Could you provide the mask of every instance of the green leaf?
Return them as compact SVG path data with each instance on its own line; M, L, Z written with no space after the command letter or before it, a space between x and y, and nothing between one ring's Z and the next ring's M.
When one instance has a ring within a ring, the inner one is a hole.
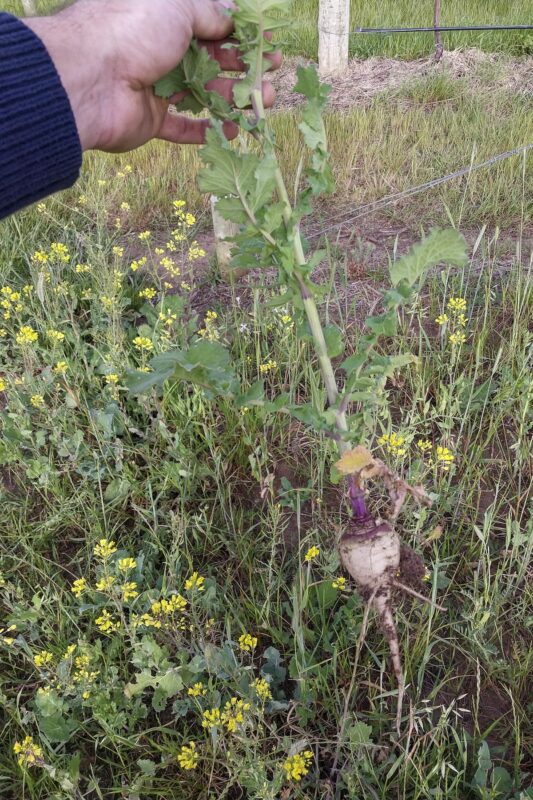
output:
M473 784L478 787L483 788L487 788L487 780L489 771L492 766L492 764L489 747L486 741L483 741L479 747L477 757L478 767L473 778Z
M328 355L331 359L337 357L343 353L345 348L342 332L337 326L329 325L324 328L324 337L325 337Z
M365 322L366 325L375 335L394 336L397 330L397 312L392 310L383 314L367 318Z
M354 722L348 729L347 733L349 742L352 747L357 747L372 744L372 737L371 739L372 730L371 726L363 722Z
M46 717L39 717L38 722L39 728L43 735L53 743L64 743L68 741L72 733L78 726L75 720L71 718L66 719L61 715L55 715Z
M394 287L405 280L411 287L422 277L426 270L443 261L453 265L460 266L467 262L467 249L464 237L454 229L445 230L434 230L418 244L413 245L407 254L391 265L390 270L390 277Z
M183 689L183 681L180 674L174 668L162 676L158 678L158 687L167 694L168 697L172 697Z
M264 380L259 380L253 384L248 391L236 397L235 402L237 407L247 407L257 405L262 405L264 400Z
M157 766L155 762L149 759L138 759L137 764L143 775L152 777L156 775Z

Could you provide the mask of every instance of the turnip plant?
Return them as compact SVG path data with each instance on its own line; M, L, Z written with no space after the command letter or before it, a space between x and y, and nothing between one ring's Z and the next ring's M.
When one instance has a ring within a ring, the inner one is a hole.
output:
M343 358L346 348L343 331L333 325L322 326L319 308L324 289L313 282L312 273L324 258L324 251L311 251L301 231L302 220L312 212L314 200L334 191L323 113L328 101L329 86L321 84L314 67L299 68L295 91L306 97L299 125L305 149L298 172L298 183L292 201L276 154L283 143L277 143L265 113L261 89L263 77L269 66L268 54L275 49L269 34L287 24L288 0L237 0L233 11L236 44L246 67L246 77L235 87L235 109L204 86L219 73L219 67L200 46L194 43L181 64L155 87L158 94L165 97L186 93L177 108L198 112L208 108L214 120L201 153L204 165L198 179L202 191L219 197L217 209L224 218L240 225L233 247L233 267L277 269L279 293L269 301L272 306L292 304L299 337L312 342L327 400L327 409L312 403L294 404L287 395L267 399L262 380L242 392L228 350L219 342L193 341L188 349L170 351L151 360L152 372L129 376L131 389L139 394L170 379L193 381L212 395L231 397L238 406L263 406L267 411L288 413L314 430L334 439L340 456L335 472L345 478L347 503L351 517L339 541L341 560L363 595L377 611L390 648L401 701L403 682L399 645L391 609L400 561L401 544L394 522L408 492L423 504L429 501L422 487L410 487L361 445L374 412L385 400L385 383L397 370L415 360L410 354L386 355L376 349L381 338L395 339L401 308L412 301L427 269L441 262L458 265L466 260L465 240L454 230L434 230L404 256L389 265L390 288L383 292L380 313L367 318L356 350L335 369L331 360ZM384 481L393 505L388 520L373 519L367 506L366 481L378 478ZM242 133L237 147L230 145L223 135L223 123L228 120L238 123Z

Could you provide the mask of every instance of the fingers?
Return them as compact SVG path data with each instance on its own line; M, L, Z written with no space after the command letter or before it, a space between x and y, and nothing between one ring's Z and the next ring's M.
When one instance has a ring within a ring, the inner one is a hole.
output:
M231 32L233 28L233 22L227 10L230 6L223 0L220 2L212 0L202 0L204 1L194 3L193 36L198 39L215 40L219 40L228 36Z
M208 82L206 88L219 94L232 106L234 105L234 87L241 82L237 79L226 78L220 77ZM270 81L263 81L262 85L263 95L263 101L266 108L270 108L274 104L276 95L275 89ZM170 104L177 104L186 96L187 92L181 92L169 98L167 102Z
M236 71L244 71L246 67L240 56L239 51L234 47L229 48L223 45L232 44L237 44L233 39L227 39L224 41L209 41L203 40L198 43L207 50L211 58L219 62L221 70ZM282 54L280 50L275 52L267 54L267 58L271 63L271 69L277 69L281 66L282 60Z
M183 144L203 144L205 141L205 134L211 123L209 119L193 119L188 117L167 113L164 121L157 138L174 143ZM225 122L223 126L224 134L229 141L237 136L239 128L235 123Z

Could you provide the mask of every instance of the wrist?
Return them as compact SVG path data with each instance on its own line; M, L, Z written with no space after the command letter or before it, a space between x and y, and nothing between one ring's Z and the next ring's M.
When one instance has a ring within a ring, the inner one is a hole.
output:
M77 4L54 16L24 19L25 24L41 39L58 73L69 100L75 120L83 151L98 147L104 131L102 112L104 105L102 93L103 79L107 64L103 42L94 18L86 15L82 6Z

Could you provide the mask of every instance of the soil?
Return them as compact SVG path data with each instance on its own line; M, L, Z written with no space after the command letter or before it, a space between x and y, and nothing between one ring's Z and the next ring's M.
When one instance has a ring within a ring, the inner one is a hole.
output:
M367 104L377 95L386 91L394 91L418 79L443 74L456 79L465 79L469 87L478 91L482 89L487 91L504 90L517 95L533 96L533 57L512 59L499 54L492 54L474 48L466 50L445 51L439 64L434 63L433 56L412 61L406 61L380 57L351 60L347 68L337 75L328 77L327 82L332 86L329 106L331 110L340 111ZM306 65L314 62L303 58L289 58L271 78L277 93L276 110L285 110L300 105L303 100L302 96L294 93L293 88L296 81L296 70L299 65Z

